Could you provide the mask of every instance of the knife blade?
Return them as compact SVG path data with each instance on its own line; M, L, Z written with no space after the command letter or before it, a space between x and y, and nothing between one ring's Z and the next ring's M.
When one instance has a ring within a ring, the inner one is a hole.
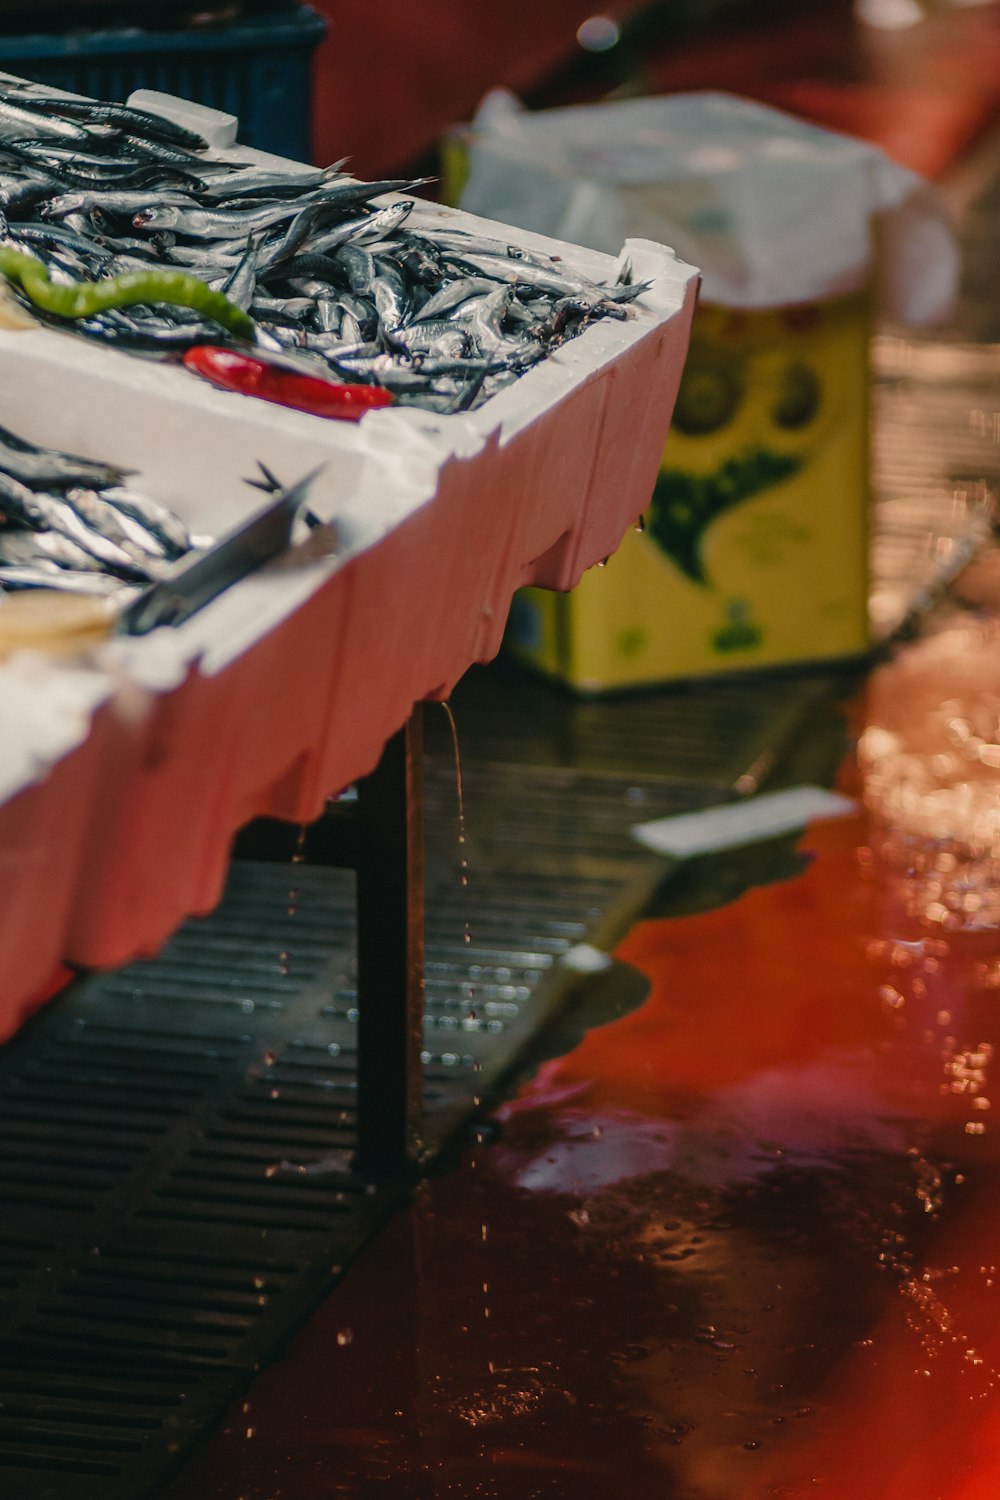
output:
M207 549L186 555L127 605L119 617L116 634L143 635L159 627L182 623L233 585L288 549L296 520L305 503L309 488L324 466L320 465L292 485L280 490L270 502Z

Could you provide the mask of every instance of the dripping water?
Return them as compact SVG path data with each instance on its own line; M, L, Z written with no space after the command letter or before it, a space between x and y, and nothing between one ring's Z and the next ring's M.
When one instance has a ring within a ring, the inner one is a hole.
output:
M294 867L303 864L305 860L305 846L307 834L307 824L300 824L297 832L295 845L291 857L291 863ZM297 886L290 886L288 893L288 917L294 917L297 911L301 892Z
M459 859L460 881L463 887L468 887L469 881L468 859L466 853L466 828L464 784L456 721L450 705L447 701L442 701L441 706L445 713L448 722L452 743L456 777ZM471 934L466 922L465 939L466 943L471 942Z
M293 870L305 862L305 848L307 836L307 824L301 823L298 828L295 843L291 857L291 863ZM287 899L287 915L290 919L296 916L302 891L298 885L290 884ZM291 961L290 949L283 949L279 954L279 971L282 977L289 977Z
M462 887L467 891L469 884L469 865L467 855L466 819L463 775L456 720L450 705L447 701L442 701L441 706L445 713L450 730L456 775L459 858L459 877ZM473 1022L476 1018L476 987L467 976L464 982L464 992L468 1007L467 1018ZM468 907L466 901L466 913L463 924L463 942L468 947L472 943L472 935L468 915Z

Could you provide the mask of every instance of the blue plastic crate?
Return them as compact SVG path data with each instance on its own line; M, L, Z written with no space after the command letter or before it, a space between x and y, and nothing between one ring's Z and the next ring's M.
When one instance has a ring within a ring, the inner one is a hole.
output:
M312 53L326 31L326 21L306 5L213 28L162 31L127 28L70 31L55 35L0 36L0 70L84 95L120 103L139 87L159 90L234 114L239 118L239 140L244 144L302 161L311 160Z

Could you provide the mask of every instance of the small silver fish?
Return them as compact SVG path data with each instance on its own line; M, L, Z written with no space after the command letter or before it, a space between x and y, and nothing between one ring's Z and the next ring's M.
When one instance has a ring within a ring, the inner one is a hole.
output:
M33 444L0 427L0 468L22 482L34 488L49 485L64 487L76 484L89 484L98 487L120 483L127 471L120 468Z
M55 566L50 570L37 565L6 563L0 561L0 591L19 591L33 589L50 589L93 597L119 598L123 605L138 593L138 589L109 574L98 572L86 572Z
M369 215L359 217L319 233L308 241L309 253L326 253L342 244L369 245L387 238L400 228L414 208L414 200L402 200Z
M100 571L100 564L96 558L63 535L46 531L39 532L4 529L0 531L0 560L9 564L41 567L43 571L66 568L84 571Z
M166 559L167 549L154 533L121 510L97 491L76 487L67 491L65 498L85 523L121 547L138 561L153 562Z
M494 290L496 283L491 279L470 276L459 278L438 289L413 316L412 322L420 322L442 318L457 309L470 298L488 293Z
M83 190L58 194L44 203L39 211L43 219L60 219L77 214L88 214L97 209L104 209L110 213L135 214L150 204L149 188L142 190L103 190L99 192ZM159 204L177 206L186 204L195 210L198 206L196 200L181 192L165 192L158 195Z
M420 324L414 323L396 330L394 336L410 353L426 353L437 358L454 358L470 352L473 339L468 331L450 322L436 320Z
M377 275L377 268L373 257L368 250L356 245L349 243L339 247L334 253L334 259L344 267L351 292L359 296L370 293Z
M540 266L525 260L514 260L500 255L448 251L448 260L464 268L513 286L527 287L556 296L569 295L597 285L578 273L569 274L552 266Z
M22 102L15 103L9 94L0 99L0 137L22 138L29 137L86 143L90 138L86 129L68 120L45 115L29 108Z
M299 202L271 204L251 209L204 209L196 205L187 206L163 201L151 204L147 193L145 204L131 216L132 228L142 232L174 231L199 240L245 236L260 231L294 216L299 212Z
M179 556L191 549L193 542L187 527L177 514L160 502L130 489L116 486L102 490L102 498L124 515L132 518L156 538L171 557Z
M148 579L152 576L147 562L138 560L127 550L84 521L74 508L66 501L36 491L35 501L42 518L51 531L69 540L104 566L127 576Z
M248 310L253 300L257 279L257 265L259 254L260 240L258 236L251 235L244 254L233 269L224 279L220 288L230 301L244 310Z

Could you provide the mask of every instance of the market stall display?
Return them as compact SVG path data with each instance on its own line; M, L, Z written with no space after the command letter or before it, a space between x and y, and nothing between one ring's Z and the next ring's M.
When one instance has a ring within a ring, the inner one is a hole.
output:
M617 260L417 199L406 221L413 230L504 239L531 257L559 257L567 273L594 285L642 287L622 315L594 320L472 410L438 412L396 404L345 424L217 389L173 360L151 359L53 327L0 330L0 404L7 426L29 442L129 469L129 486L169 508L193 534L223 538L260 506L245 484L260 464L284 486L315 470L308 506L317 525L286 553L176 626L139 637L116 636L76 664L21 653L3 667L0 726L6 749L2 782L4 1031L14 1030L58 961L105 967L156 948L186 914L212 909L221 891L232 834L260 812L298 821L317 817L327 798L370 770L417 700L445 695L469 665L497 654L513 590L528 581L563 590L614 549L648 502L686 351L698 273L661 245L629 240ZM294 166L234 146L236 120L176 100L130 100L200 133L214 158L288 173Z

